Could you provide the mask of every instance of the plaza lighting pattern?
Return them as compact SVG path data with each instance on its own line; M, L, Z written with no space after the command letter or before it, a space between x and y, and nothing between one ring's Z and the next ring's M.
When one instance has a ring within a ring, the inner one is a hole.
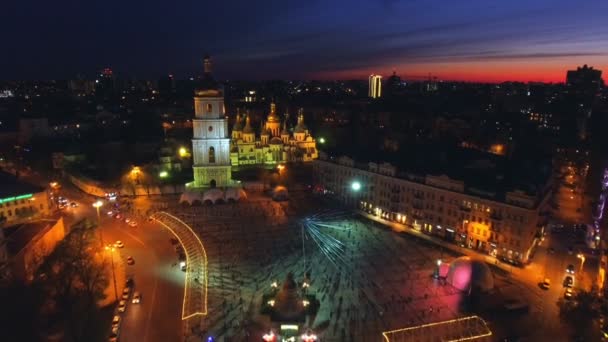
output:
M313 244L320 253L325 258L334 266L337 271L344 271L351 276L349 277L366 295L370 303L375 309L379 313L383 311L382 307L373 299L374 295L367 292L366 287L361 284L361 279L352 275L357 273L352 264L348 259L348 246L337 238L331 235L333 233L344 232L351 233L352 230L350 225L338 225L337 222L347 222L354 214L341 211L331 210L326 210L306 217L299 222L302 230L302 245L304 258L304 269L307 269L305 247L305 240L312 240Z
M329 234L327 230L349 231L350 227L344 227L333 224L330 222L346 219L349 214L333 211L326 211L306 217L300 222L303 230L302 239L310 238L318 248L321 253L338 269L350 268L350 264L346 261L346 245L341 241ZM302 242L304 247L304 240Z
M186 273L182 311L182 321L198 315L203 316L207 315L208 281L208 261L206 251L198 235L193 231L191 227L178 218L166 212L161 211L154 214L150 217L168 229L179 241L184 248L186 256L186 264L188 269ZM191 249L187 248L188 244L181 238L186 238L196 242L194 248L199 247L202 252L203 260L203 280L202 278L203 291L202 308L198 308L194 310L190 310L188 303L192 295L191 292L194 290L189 288L191 273L190 269L194 266L190 261L193 258ZM178 229L166 223L166 220L175 224L179 227ZM187 236L182 235L184 232Z
M442 341L451 342L474 341L491 341L492 332L488 327L486 322L478 316L474 315L450 320L425 324L383 332L382 334L384 341L388 342L409 341L413 339L417 341Z

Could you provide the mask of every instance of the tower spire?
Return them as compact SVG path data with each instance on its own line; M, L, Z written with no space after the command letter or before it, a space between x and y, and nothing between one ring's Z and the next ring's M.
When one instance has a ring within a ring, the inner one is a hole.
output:
M204 72L206 74L211 74L212 70L212 64L211 57L208 55L206 55L203 60Z

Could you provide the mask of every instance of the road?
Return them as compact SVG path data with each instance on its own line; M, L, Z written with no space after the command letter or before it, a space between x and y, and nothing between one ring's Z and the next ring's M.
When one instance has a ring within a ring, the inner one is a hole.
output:
M180 341L183 335L181 318L185 276L177 265L178 257L169 240L171 236L167 230L155 222L139 221L136 229L121 221L107 215L110 204L106 203L100 208L101 230L104 245L120 240L124 243L125 247L114 251L114 261L118 296L120 297L125 284L125 275L134 279L134 291L141 292L141 304L132 304L130 298L121 324L119 340L123 342L149 342ZM66 209L65 217L67 225L86 217L96 221L96 209L91 206L95 199L68 185L62 185L61 195L80 204L77 208ZM135 265L126 265L126 259L129 255L135 259ZM114 285L110 278L109 296L114 297ZM121 272L122 267L126 272Z

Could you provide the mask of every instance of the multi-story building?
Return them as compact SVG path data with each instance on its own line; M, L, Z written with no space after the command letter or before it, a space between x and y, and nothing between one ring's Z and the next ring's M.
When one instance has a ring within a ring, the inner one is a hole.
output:
M230 159L233 166L256 164L271 164L286 163L298 161L308 162L317 158L318 154L315 140L310 133L304 122L303 110L299 110L297 122L292 135L287 127L287 117L283 120L282 124L276 112L276 105L271 103L269 114L266 121L262 123L259 136L257 137L251 125L250 117L246 115L244 127L241 118L238 113L232 132Z
M475 249L516 264L527 262L533 247L545 224L544 211L549 200L551 182L550 171L542 167L536 169L538 173L526 184L521 172L511 175L496 168L497 160L505 157L485 155L482 159L469 158L458 163L443 156L439 158L444 162L440 168L407 168L407 163L416 164L421 160L432 159L431 155L420 158L413 157L392 159L393 164L386 162L360 162L346 156L332 156L320 151L319 159L313 162L315 189L322 193L333 195L342 202L388 220L404 224L430 235L434 235L462 246ZM535 169L521 166L522 170ZM465 155L475 154L469 150ZM404 167L396 167L399 162Z
M382 84L382 77L383 76L371 74L369 78L369 87L368 96L371 98L380 98L381 96Z
M16 221L39 217L43 217L49 215L50 209L49 195L45 189L19 180L15 177L9 174L0 172L0 225L6 222Z

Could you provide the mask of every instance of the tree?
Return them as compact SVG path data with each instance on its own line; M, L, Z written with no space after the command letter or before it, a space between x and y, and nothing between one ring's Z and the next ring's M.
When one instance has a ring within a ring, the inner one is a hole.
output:
M558 303L560 310L560 316L562 320L571 326L577 338L587 341L598 340L598 334L596 322L600 315L601 300L597 292L580 290L571 300L560 299Z
M44 274L44 277L37 277L38 284L48 302L48 306L53 309L48 313L55 318L62 326L65 333L65 338L70 341L91 341L91 332L96 330L98 311L97 302L104 298L104 290L109 283L107 275L107 265L102 259L95 235L95 226L84 220L72 227L71 231L49 256L40 268L39 274Z

